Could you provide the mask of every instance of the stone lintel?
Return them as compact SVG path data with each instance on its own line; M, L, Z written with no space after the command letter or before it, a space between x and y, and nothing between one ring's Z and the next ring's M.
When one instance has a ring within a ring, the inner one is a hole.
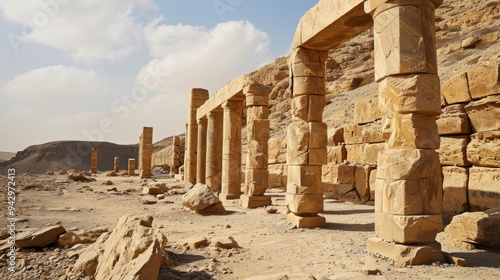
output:
M364 0L320 0L317 4L302 16L296 30L292 49L300 47L317 50L328 50L337 46L353 38L373 25L372 17L364 11Z

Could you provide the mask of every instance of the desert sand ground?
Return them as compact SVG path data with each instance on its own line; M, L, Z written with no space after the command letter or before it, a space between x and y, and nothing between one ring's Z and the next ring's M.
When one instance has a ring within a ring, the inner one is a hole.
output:
M500 251L482 250L467 251L449 247L444 242L443 233L438 234L438 239L443 245L443 251L468 260L468 268L447 264L435 264L423 266L406 267L367 254L365 243L367 238L374 236L374 206L345 204L326 198L324 215L327 221L326 228L306 229L294 229L285 221L284 190L272 189L268 191L278 209L277 214L269 214L263 209L246 209L239 206L237 201L224 202L227 213L223 215L203 216L185 210L181 204L182 192L170 194L156 204L146 205L141 203L141 186L154 180L142 180L137 177L105 177L102 173L96 177L97 181L88 183L69 182L65 175L17 175L18 192L17 197L18 220L17 229L40 227L53 222L60 222L67 229L75 227L82 229L91 229L104 226L113 229L119 217L129 213L153 215L155 225L161 227L168 238L167 252L175 265L161 269L160 279L242 279L259 275L310 275L320 279L500 279ZM7 271L4 255L0 264L0 279L79 279L67 276L76 258L68 258L67 254L73 250L50 247L43 250L24 252L18 252L18 270L13 275ZM204 236L208 238L232 236L239 243L240 249L215 251L209 247L197 249L187 249L184 245L187 239ZM377 276L366 276L361 273L363 264L374 261L381 273ZM179 186L184 185L173 179L159 177L156 181ZM109 179L114 185L103 185ZM7 182L4 175L1 182ZM118 191L106 191L113 188Z

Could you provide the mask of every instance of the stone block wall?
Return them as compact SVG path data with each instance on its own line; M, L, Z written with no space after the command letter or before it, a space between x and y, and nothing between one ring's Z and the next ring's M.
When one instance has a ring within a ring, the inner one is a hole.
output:
M479 68L452 78L442 84L442 113L437 120L437 127L440 138L439 156L443 172L443 217L445 222L449 222L454 215L468 211L476 211L500 207L500 65ZM388 137L391 131L390 122L382 118L378 106L378 97L359 101L355 104L354 119L355 123L339 128L329 128L328 155L328 163L322 167L324 195L346 202L359 203L374 201L378 154L385 149L385 140L391 141ZM271 159L273 154L270 150L270 162L276 158ZM270 149L274 144L270 142Z

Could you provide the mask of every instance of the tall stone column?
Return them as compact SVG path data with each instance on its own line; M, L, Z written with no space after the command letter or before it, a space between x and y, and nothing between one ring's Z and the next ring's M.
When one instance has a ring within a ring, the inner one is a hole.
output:
M92 174L96 174L97 173L98 165L98 152L96 147L92 147L91 162L91 172Z
M242 118L242 114L243 102L238 100L229 100L222 103L223 113L223 142L222 165L222 188L219 196L221 200L238 199L241 193L241 140Z
M119 169L120 164L119 157L114 157L114 172L117 173L119 172L120 168Z
M206 184L211 188L217 191L221 192L221 180L222 166L223 126L223 116L221 107L213 110L207 114L208 124L207 123L206 162Z
M128 175L130 176L134 176L135 174L135 159L131 158L129 159L128 160Z
M291 107L292 115L292 123L287 126L287 159L288 171L286 204L290 212L287 217L288 221L299 228L317 227L325 225L326 221L324 217L318 215L323 209L323 200L321 168L327 161L327 126L322 120L323 111L326 103L325 98L325 62L327 58L327 52L307 49L299 47L292 51L289 61L292 95Z
M172 159L170 173L173 176L179 172L179 168L181 164L180 160L181 148L180 138L177 136L173 136L172 139Z
M263 195L268 187L268 142L270 135L270 123L268 118L269 114L268 104L269 102L269 87L253 85L244 88L244 93L246 97L247 127L248 153L247 151L245 177L244 194L240 199L240 205L244 207L251 208L266 206L271 204L271 197Z
M196 113L197 115L197 109L209 98L209 94L207 90L197 88L193 88L190 92L190 99L188 120L186 134L187 132L186 145L186 152L184 166L184 180L194 184L196 183L197 175L197 167L198 129Z
M198 129L197 152L197 178L196 182L199 183L205 184L206 174L205 170L206 168L206 154L207 146L206 148L207 140L207 117L200 118L197 123L198 125Z
M139 151L139 173L142 178L151 178L152 176L151 170L152 162L152 147L153 127L143 127L143 132L140 138Z
M370 238L367 243L368 251L381 254L403 264L414 265L444 260L435 239L437 233L442 230L442 173L438 154L434 151L439 148L440 142L435 118L441 113L440 100L440 84L437 68L434 13L436 6L443 0L427 0L415 1L397 0L387 2L377 7L372 13L374 22L375 70L376 80L379 84L379 102L382 112L391 119L391 134L386 143L386 150L379 155L375 199L375 228L378 238Z

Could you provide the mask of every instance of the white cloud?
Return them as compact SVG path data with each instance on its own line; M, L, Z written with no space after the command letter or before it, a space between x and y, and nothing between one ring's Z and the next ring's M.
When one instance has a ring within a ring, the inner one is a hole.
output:
M47 124L49 127L66 126L74 126L79 127L85 124L90 124L102 118L102 114L95 112L81 112L76 114L67 116L60 116L54 117L48 120Z
M268 35L254 27L250 22L244 21L224 22L211 29L180 24L176 25L169 25L161 24L161 18L147 25L144 29L144 36L148 44L151 55L155 57L148 65L142 68L137 81L142 84L148 83L159 92L170 93L186 94L191 87L201 87L206 88L213 92L217 90L230 80L240 75L254 70L266 63L270 62L273 57L270 50L270 40Z
M6 18L23 26L18 34L21 37L8 37L15 42L23 41L35 42L71 52L74 59L78 61L89 62L95 62L103 59L114 60L125 57L138 48L142 39L141 29L143 27L133 15L136 9L150 9L156 7L154 0L87 0L83 1L69 0L24 0L20 1L0 0L0 12Z
M15 77L6 84L2 91L6 94L14 98L22 98L34 101L39 101L50 102L57 101L80 100L100 96L107 92L107 87L103 78L97 72L90 70L85 70L59 65L35 69Z
M34 110L34 106L24 107L26 106L17 106L6 111L2 116L3 119L12 121L13 120L17 120L24 119L32 115L32 113Z

